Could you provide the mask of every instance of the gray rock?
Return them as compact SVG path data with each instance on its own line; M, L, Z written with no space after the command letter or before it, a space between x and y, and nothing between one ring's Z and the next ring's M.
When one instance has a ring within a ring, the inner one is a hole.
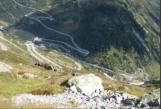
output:
M128 106L135 107L136 101L135 99L124 99L126 100L122 100L122 104L125 106Z
M154 93L153 95L153 91L152 93L146 94L143 96L139 104L138 103L138 107L143 108L148 107L152 107L159 108L160 106L160 97L155 95Z
M80 92L86 94L84 95L89 95L89 96L96 90L98 90L103 91L104 89L102 85L102 80L98 77L93 74L87 74L89 75L76 76L72 78L68 81L69 86L74 86L72 85L76 86L77 90L80 91Z
M143 96L140 103L143 104L148 104L149 102L154 100L154 96L150 94L147 94Z
M125 108L126 109L145 108L158 108L160 104L160 100L157 96L153 96L153 94L149 94L145 95L139 102L137 97L129 94L127 93L116 91L104 91L103 88L101 79L92 74L87 75L74 77L68 81L68 83L70 86L71 87L67 88L65 92L61 94L55 95L40 95L24 94L17 96L13 98L13 103L14 103L21 106L22 105L26 103L37 104L42 104L53 105L56 103L60 104L65 104L64 107L65 108L72 108L71 105L72 107L71 101L75 103L77 106L77 108L83 108L88 109L86 108L93 109L118 109L121 107ZM62 105L60 106L57 107L60 108L61 108ZM87 85L88 87L85 86Z
M125 107L129 106L130 108L135 106L134 102L131 100L130 102L130 99L125 99L124 102L120 102L120 100L119 98L123 97L121 92L117 92L107 91L102 92L100 95L92 97L85 95L79 92L77 92L73 93L73 88L75 91L75 89L74 87L67 89L64 93L57 95L38 95L24 94L17 96L12 99L14 103L20 106L26 103L37 104L46 104L51 105L55 103L62 103L66 105L67 106L65 108L71 107L66 104L71 105L73 104L70 104L71 100L75 102L76 103L78 107L76 108L84 108L97 109L95 108L102 109L117 109L122 106L125 106ZM97 95L99 93L96 91L92 93L97 93L94 95ZM58 107L61 108L61 107L62 106ZM111 96L109 95L112 94ZM125 104L126 102L126 105Z
M75 93L77 93L77 88L74 86L72 86L68 89L71 89L69 90Z
M159 107L160 105L160 104L156 98L155 100L148 102L148 105L151 107Z

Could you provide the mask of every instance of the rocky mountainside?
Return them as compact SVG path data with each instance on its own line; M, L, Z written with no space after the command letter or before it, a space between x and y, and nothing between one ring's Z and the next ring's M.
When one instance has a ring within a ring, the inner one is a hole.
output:
M81 0L80 1L79 8L76 13L80 13L77 18L72 16L75 12L76 8L68 12L73 14L67 19L73 19L73 23L77 22L75 23L79 26L73 28L72 32L75 36L76 41L84 48L90 51L89 59L88 60L105 67L111 68L115 70L124 70L128 72L132 72L138 68L148 67L150 62L152 64L156 63L156 65L160 63L159 59L160 53L159 47L160 43L160 39L159 37L160 31L159 27L160 23L159 4L159 0L153 0L155 1L147 0L140 1L134 0L125 0L127 1L119 0L121 1L115 0L116 1L105 0L95 1L91 0L81 3ZM71 24L68 25L71 27ZM66 15L63 16L66 17Z
M118 108L159 108L160 103L159 101L160 99L154 93L158 92L156 91L150 94L146 94L143 98L139 98L135 96L131 95L127 93L116 91L118 92L108 91L104 90L103 86L102 85L102 80L98 77L92 74L88 74L88 75L77 76L72 78L68 81L68 83L70 86L64 93L57 95L54 96L52 95L45 96L41 95L23 94L18 96L16 96L13 98L15 105L16 103L19 107L28 103L40 105L44 104L48 104L49 108L50 106L56 108L57 106L63 108L74 108L72 107L79 108L97 108L101 109ZM70 103L71 100L74 103ZM57 102L57 104L54 103ZM57 105L59 104L60 106Z
M89 51L89 55L80 54L76 51L68 47L71 52L70 54L75 56L75 55L88 62L97 64L104 67L109 68L117 72L121 70L130 73L134 73L139 68L151 75L157 78L159 74L160 52L159 46L160 44L160 39L159 37L160 33L159 24L160 26L159 0L153 0L155 1L147 0L140 1L136 0L116 0L112 1L108 0L99 0L101 1L93 0L81 0L55 1L57 0L51 2L50 0L41 4L41 0L36 2L35 9L30 7L25 7L18 4L16 10L20 9L24 10L21 16L27 15L25 11L33 12L27 17L22 17L21 20L14 24L16 28L33 34L39 37L44 38L62 41L71 44L75 44L70 37L72 37L80 47L85 49ZM51 7L44 11L48 13L44 13L39 10L42 4L44 8ZM27 6L31 3L33 6L32 2L24 2L25 6ZM50 16L54 16L54 20L50 20ZM152 72L151 68L157 69ZM50 6L46 5L49 1ZM47 17L46 19L42 17ZM42 21L44 25L42 25ZM18 35L21 36L21 34Z
M66 101L64 105L68 105L68 102L72 107L81 106L90 107L92 106L100 108L103 106L107 108L113 105L117 107L146 107L150 106L155 107L161 104L158 95L160 94L157 89L157 97L153 98L153 94L144 95L161 87L159 86L160 78L160 26L160 0L73 0L0 0L0 107L13 107L17 104L23 104L22 109L27 102L31 107L37 103L41 103L45 107L47 107L52 98L51 104L54 105L57 101L62 102L60 99L64 98ZM128 93L130 97L132 96L137 96L137 98L123 99L124 96ZM94 94L94 95L90 96L85 95L82 90L87 91ZM100 93L96 92L98 87L101 89ZM89 77L94 74L98 77ZM98 79L97 83L92 80ZM87 103L81 104L83 100ZM76 101L69 101L70 98ZM110 94L114 96L105 96ZM91 90L87 89L92 86ZM95 94L99 94L97 98ZM79 84L77 79L80 79ZM10 104L15 103L13 106ZM90 75L86 74L94 73Z

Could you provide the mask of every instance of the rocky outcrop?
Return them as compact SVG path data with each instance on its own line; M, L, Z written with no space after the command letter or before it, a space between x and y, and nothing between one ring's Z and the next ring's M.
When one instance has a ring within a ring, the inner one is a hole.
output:
M24 94L13 97L12 102L17 106L21 106L27 104L40 105L44 104L45 105L50 105L54 108L55 104L59 104L60 105L56 108L73 108L73 104L76 108L94 109L98 108L99 109L117 109L123 107L121 108L130 109L134 109L141 108L152 109L150 108L158 109L160 105L160 102L156 100L154 102L151 100L148 101L150 102L143 102L146 104L141 103L138 98L132 95L123 92L115 91L117 92L111 91L103 91L97 90L92 93L91 96L87 96L76 90L76 87L72 86L72 88L68 88L64 93L56 95L40 95ZM143 100L142 98L141 102Z
M158 94L158 90L155 91L154 91L150 93L146 94L142 97L138 106L141 108L145 108L154 107L159 107L160 105L160 92ZM159 90L160 91L160 88Z
M0 72L10 72L13 68L9 65L5 63L1 62L0 63Z
M146 108L150 108L148 109L155 108L155 109L159 108L160 104L160 99L155 97L148 96L146 95L140 99L137 97L124 92L117 91L113 91L109 90L108 91L104 90L103 89L102 83L100 78L92 74L87 74L89 75L78 76L74 77L69 80L68 84L72 86L68 87L65 92L61 94L55 95L37 95L27 94L23 94L13 97L12 101L17 107L22 106L26 104L42 105L42 104L46 105L50 105L54 108L55 104L59 104L60 105L55 108L73 108L73 106L77 108L94 109L114 109L123 108L128 109ZM95 87L94 85L95 83Z
M17 106L21 106L25 104L37 104L35 105L46 104L51 105L56 103L61 104L67 104L63 108L67 108L72 107L71 101L75 103L74 104L76 104L77 108L93 108L91 109L100 108L98 109L118 108L122 106L120 105L124 105L122 101L124 100L124 102L131 98L132 99L133 99L132 103L126 103L126 105L134 106L135 104L135 97L132 97L125 93L119 92L107 91L103 91L97 90L94 92L93 92L91 96L87 96L83 94L82 93L75 90L76 91L74 91L69 88L64 93L57 95L40 95L24 94L17 96L12 99L15 105L16 104ZM62 108L62 105L60 105L59 108L61 107Z
M78 89L77 90L86 95L91 95L95 90L99 90L103 91L104 89L102 85L102 80L98 77L93 74L87 74L89 75L78 76L71 78L68 82L69 86L74 86Z

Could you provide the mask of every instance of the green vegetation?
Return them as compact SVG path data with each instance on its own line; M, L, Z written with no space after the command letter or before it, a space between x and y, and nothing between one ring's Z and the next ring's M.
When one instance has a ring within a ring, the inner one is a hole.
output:
M5 97L10 98L16 95L24 93L41 94L55 94L60 93L64 91L64 86L63 86L60 84L67 80L66 79L67 75L65 74L61 74L61 75L65 75L61 77L60 74L55 72L42 70L32 67L28 68L28 70L24 68L23 69L25 70L16 70L10 73L0 73L0 97ZM22 78L18 77L18 73L19 75L21 71L22 72L26 73L31 72L30 74L33 74L37 76L38 77L33 78L29 78L23 77ZM60 79L51 80L54 78L56 78L56 77ZM54 81L56 82L53 82Z
M25 47L25 46L19 43L20 44L16 43L20 41L19 40L15 41L12 37L12 36L11 34L8 38L8 34L0 34L8 40L9 41L3 40L0 39L0 43L1 42L5 44L6 47L7 45L8 50L6 51L1 51L0 56L0 60L14 65L15 64L24 64L28 65L29 64L33 64L34 62L33 58L28 54L26 50L22 50L27 47Z
M146 91L147 93L147 90L143 88L135 86L132 86L131 84L131 86L118 81L116 81L104 80L103 83L105 89L108 90L121 91L126 92L133 95L140 97L144 95L145 93Z
M0 13L0 20L2 20L9 23L10 24L8 25L13 24L17 22L22 18L24 17L24 15L32 11L33 11L33 10L26 8L18 6L11 0L0 0L1 4ZM40 9L48 7L53 3L49 3L53 1L51 0L42 0L32 1L34 0L23 1L23 2L19 0L15 0L18 2L26 6L34 7L35 8Z
M55 85L49 85L41 87L38 89L33 90L30 92L34 95L51 95L61 93L64 91L64 87L61 86L57 84L53 84Z
M98 0L100 1L95 0L88 2L80 8L76 6L77 4L70 5L72 0L65 2L60 8L64 10L70 7L72 9L65 13L63 12L57 13L56 16L63 18L62 23L56 27L60 28L59 29L74 35L77 42L84 48L90 51L91 55L87 58L89 61L112 69L116 71L119 70L123 70L129 73L135 72L137 68L144 68L149 62L153 60L157 65L158 59L160 55L159 51L159 47L160 43L158 29L159 31L159 22L158 15L159 8L158 10L159 5L157 4L159 0L149 1L144 0L140 2L139 0L112 0L114 1L106 0ZM133 32L132 29L133 27L145 42L149 48L150 52L148 53ZM150 53L153 54L150 57ZM141 6L144 5L144 7Z
M110 48L112 49L106 50L108 51L101 54L95 55L94 55L92 59L94 63L101 65L105 67L113 69L115 71L116 71L120 70L125 71L129 73L131 73L136 70L136 69L140 67L137 61L138 59L138 58L137 54L131 52L127 53L125 51L116 49L114 48Z
M60 1L56 0L49 0L45 1L41 0L38 0L37 3L30 1L23 4L34 7L39 9L44 8L50 7L49 13L57 19L61 18L59 23L51 22L49 26L62 31L69 33L74 36L77 43L83 48L89 50L91 54L87 58L92 62L112 69L116 71L119 70L123 70L129 73L135 72L136 68L142 68L146 67L148 63L152 61L156 64L159 62L158 59L160 55L159 48L160 42L159 37L159 22L158 15L159 7L159 0L142 0L141 2L138 0L98 0L87 0L88 2L80 8L75 0L64 0ZM31 38L36 32L37 37L53 38L70 43L68 39L60 37L55 34L45 30L35 21L31 26L29 23L25 24L22 20L15 22L16 27L21 28L21 30L15 29L14 25L11 29L16 30L17 31L13 34L17 34L18 38L24 39ZM18 7L10 11L19 19L31 10ZM138 39L133 32L132 29L133 27L136 31L146 43L152 55L147 52L144 47L138 40ZM64 64L69 64L69 66L72 66L72 62L67 61L63 63L62 61L67 59L58 60L59 57L57 55L56 61L60 61ZM5 4L10 3L8 8L12 8L14 4L7 0L7 1L1 3ZM48 56L52 56L54 54L49 53ZM3 16L4 19L9 17ZM17 11L21 9L21 12ZM25 26L25 28L22 27Z
M160 67L157 61L155 54L159 55L161 54L157 54L159 41L158 35L156 31L156 27L151 25L158 14L150 16L148 16L148 19L142 17L147 15L146 9L137 8L141 10L137 10L136 6L141 2L137 0L131 0L132 2L128 0L127 4L122 5L116 0L95 0L98 2L91 5L90 4L82 8L78 8L77 3L72 0L65 0L61 5L56 0L41 0L35 5L31 3L32 0L25 5L30 5L39 9L46 8L52 4L52 8L49 12L57 18L61 18L58 24L51 23L51 28L54 24L54 28L67 32L73 35L79 45L84 48L89 50L91 54L87 58L89 61L114 70L115 71L122 70L130 73L134 72L138 68L144 68L145 66L145 71L151 76L151 80L160 77ZM27 52L23 52L9 43L2 41L8 48L9 50L0 52L0 60L5 62L10 65L15 69L10 73L6 73L0 72L0 97L4 97L10 98L18 94L27 93L38 94L42 95L51 94L55 94L63 92L66 86L66 81L71 78L73 74L80 75L92 72L102 78L105 89L110 90L117 90L124 91L137 96L142 96L149 88L130 85L119 81L114 81L110 80L104 76L102 72L96 69L90 67L83 62L84 69L80 71L77 71L67 68L63 73L50 71L44 69L40 67L35 66L35 61ZM15 25L19 25L19 20L26 14L32 10L27 9L23 9L19 7L14 6L12 0L0 0L8 10L15 15L16 19L12 21L9 16L0 8L0 19L11 24L16 24L11 27L9 32L13 35L9 35L8 39L18 45L18 47L25 48L21 43L24 42L21 40L32 39L34 35L33 31L23 30L19 30ZM52 50L46 51L39 50L42 54L51 58L55 61L60 62L71 67L75 67L74 62L69 59L65 58L61 53ZM153 58L150 58L144 47L140 44L135 36L132 31L131 26L133 26L145 41L154 56ZM29 27L30 29L41 33L38 33L39 37L47 37L53 38L54 34L48 34L43 28L43 32L39 30L39 26L35 23L31 25L25 25L23 22L24 27ZM16 76L21 73L29 73L33 74L37 76L36 78L20 78ZM59 38L67 42L68 42L65 38L59 36ZM36 31L34 25L36 25L38 31ZM1 98L0 99L0 108L1 106ZM148 20L153 21L147 23ZM147 9L148 11L151 7ZM146 5L145 7L150 5ZM15 33L12 31L16 31ZM16 42L20 41L20 43ZM148 58L148 60L144 60Z
M135 19L144 30L147 36L150 40L149 43L151 43L153 47L159 51L160 51L159 47L160 43L159 36L158 38L160 31L159 26L160 22L159 13L160 7L159 5L160 1L158 0L148 0L148 2L145 0L139 1L141 0L126 0L126 2L128 9L133 15ZM139 8L136 8L137 7Z
M151 90L153 90L146 87L141 87L133 85L130 85L125 83L121 81L115 80L111 80L104 75L102 74L105 73L99 70L94 69L87 65L86 65L84 66L87 71L86 72L86 73L90 73L91 72L98 76L102 79L104 88L106 90L121 91L126 92L133 95L140 97L142 96L147 92Z
M7 46L8 50L6 51L1 51L0 56L0 60L6 62L6 63L11 65L13 68L12 72L8 73L2 72L0 72L0 97L7 97L9 98L14 96L18 94L24 93L28 93L32 92L36 93L42 93L43 90L48 90L46 89L51 88L53 94L59 93L63 91L64 90L64 86L59 86L61 85L56 82L57 83L50 83L51 80L48 80L47 77L50 76L56 76L56 77L60 74L53 72L55 73L54 75L52 71L46 71L45 69L36 67L34 66L35 62L31 56L30 56L24 48L25 48L24 46L20 45L14 46L6 41L2 40L0 40L2 42ZM18 75L23 74L25 73L28 73L33 74L39 76L35 78L19 78ZM16 44L17 44L18 40L15 43L14 41L11 37L7 37L7 39ZM20 49L21 47L25 51L21 51ZM38 90L39 89L41 89L40 92ZM5 34L4 36L6 36ZM19 46L20 48L18 48ZM35 91L37 90L37 92Z
M151 77L151 79L160 79L160 64L155 62L151 62L146 66L146 70Z

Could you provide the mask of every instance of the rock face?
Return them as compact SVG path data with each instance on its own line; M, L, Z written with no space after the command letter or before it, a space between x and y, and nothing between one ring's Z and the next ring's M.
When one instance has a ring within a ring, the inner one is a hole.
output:
M10 72L13 68L9 65L2 62L0 62L0 72Z
M78 76L71 78L68 82L69 86L74 86L78 89L77 90L86 95L91 95L94 91L98 90L103 91L104 89L102 85L102 80L98 77L93 74L87 74L89 75Z

